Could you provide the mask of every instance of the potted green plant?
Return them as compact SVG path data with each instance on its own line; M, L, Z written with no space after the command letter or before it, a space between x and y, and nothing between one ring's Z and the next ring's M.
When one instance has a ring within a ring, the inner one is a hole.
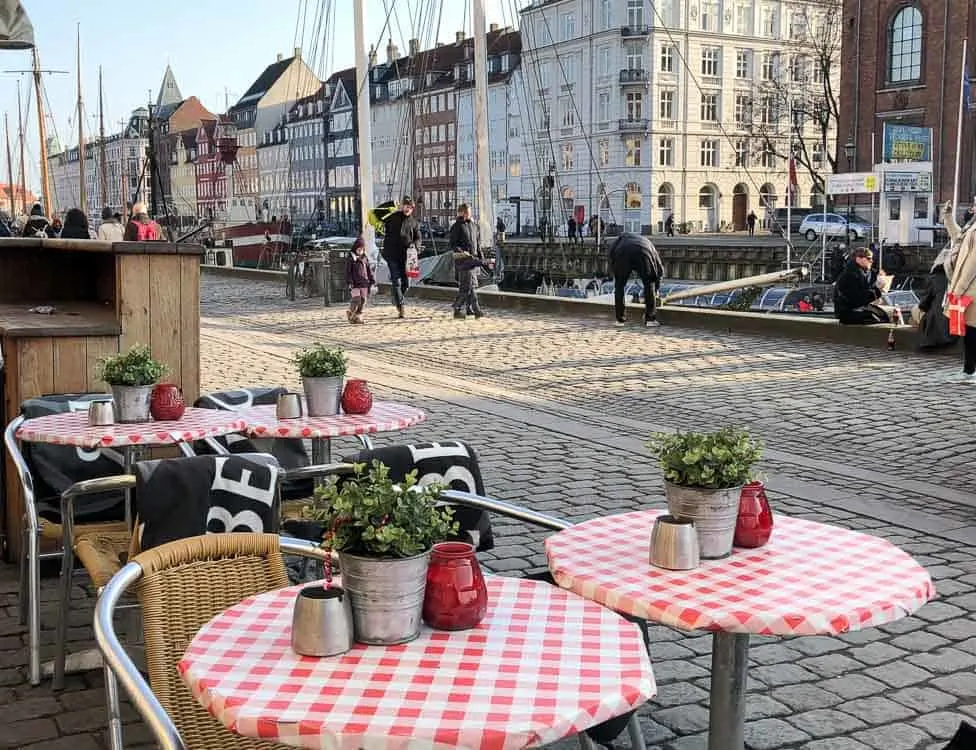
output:
M364 643L389 645L414 640L419 634L429 556L433 544L458 533L451 509L437 504L443 487L435 484L418 486L415 471L408 474L402 482L393 483L388 467L375 460L370 465L358 464L353 475L315 489L315 506L307 507L304 516L321 521L325 524L324 549L337 551L343 587L350 595L356 640Z
M344 378L347 370L347 358L341 348L329 348L320 343L316 343L295 353L293 358L302 379L308 414L312 416L326 416L338 414Z
M145 422L150 420L150 398L153 387L169 369L164 364L153 358L149 347L144 345L135 345L125 352L101 358L96 365L96 376L111 387L116 413L116 419L120 422Z
M664 475L666 496L670 515L694 521L698 537L701 557L707 559L723 558L731 553L742 487L750 480L754 466L761 456L763 443L742 429L727 427L712 433L694 432L655 433L647 447L658 460Z

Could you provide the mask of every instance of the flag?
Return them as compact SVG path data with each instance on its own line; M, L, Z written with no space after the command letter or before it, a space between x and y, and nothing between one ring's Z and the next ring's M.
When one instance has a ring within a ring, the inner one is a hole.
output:
M28 17L19 0L0 0L0 49L29 49L34 47L34 29Z
M789 164L787 195L787 202L789 206L797 206L798 186L796 167L795 156L791 154L788 164Z

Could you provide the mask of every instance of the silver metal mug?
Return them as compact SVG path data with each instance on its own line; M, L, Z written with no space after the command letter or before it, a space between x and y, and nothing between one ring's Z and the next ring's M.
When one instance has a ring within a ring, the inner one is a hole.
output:
M697 567L700 563L700 553L698 537L694 524L691 520L682 519L669 515L661 515L655 521L650 536L650 565L671 570L689 570Z
M291 643L293 650L300 655L323 657L345 653L352 648L354 641L353 621L350 598L343 588L336 586L326 588L320 584L303 588L296 597L293 617Z
M276 417L279 419L289 419L300 418L304 415L301 395L297 393L283 393L278 396L276 407Z
M114 414L114 403L109 399L108 401L94 401L90 402L88 410L88 421L90 426L107 426L115 423Z

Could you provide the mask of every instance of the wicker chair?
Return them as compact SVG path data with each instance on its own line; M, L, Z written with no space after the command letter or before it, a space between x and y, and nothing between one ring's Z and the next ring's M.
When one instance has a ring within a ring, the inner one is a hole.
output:
M282 554L324 559L326 553L313 543L279 538L272 534L222 534L196 537L172 542L139 554L123 567L104 589L96 607L95 636L105 660L106 689L109 695L109 729L112 748L123 748L116 676L164 750L281 747L235 735L226 729L199 704L181 680L176 665L198 630L218 613L249 596L289 585ZM149 685L121 646L113 627L113 615L121 596L131 587L136 585L142 609Z

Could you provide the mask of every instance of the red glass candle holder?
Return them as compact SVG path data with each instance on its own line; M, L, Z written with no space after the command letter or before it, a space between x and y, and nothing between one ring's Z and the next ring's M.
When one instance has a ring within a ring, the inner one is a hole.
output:
M361 379L351 379L347 381L341 397L341 405L344 412L348 414L366 414L371 410L373 403L373 397L366 381Z
M482 621L487 612L487 588L472 545L464 542L444 542L433 545L426 581L426 587L422 613L424 621L433 628L444 630L461 630L473 628Z
M770 538L773 526L773 517L763 483L757 481L746 484L742 489L734 537L734 546L746 548L757 548L766 544Z
M177 385L169 383L163 383L155 386L151 392L150 401L150 414L156 421L177 421L183 416L186 407L184 397L181 390Z

